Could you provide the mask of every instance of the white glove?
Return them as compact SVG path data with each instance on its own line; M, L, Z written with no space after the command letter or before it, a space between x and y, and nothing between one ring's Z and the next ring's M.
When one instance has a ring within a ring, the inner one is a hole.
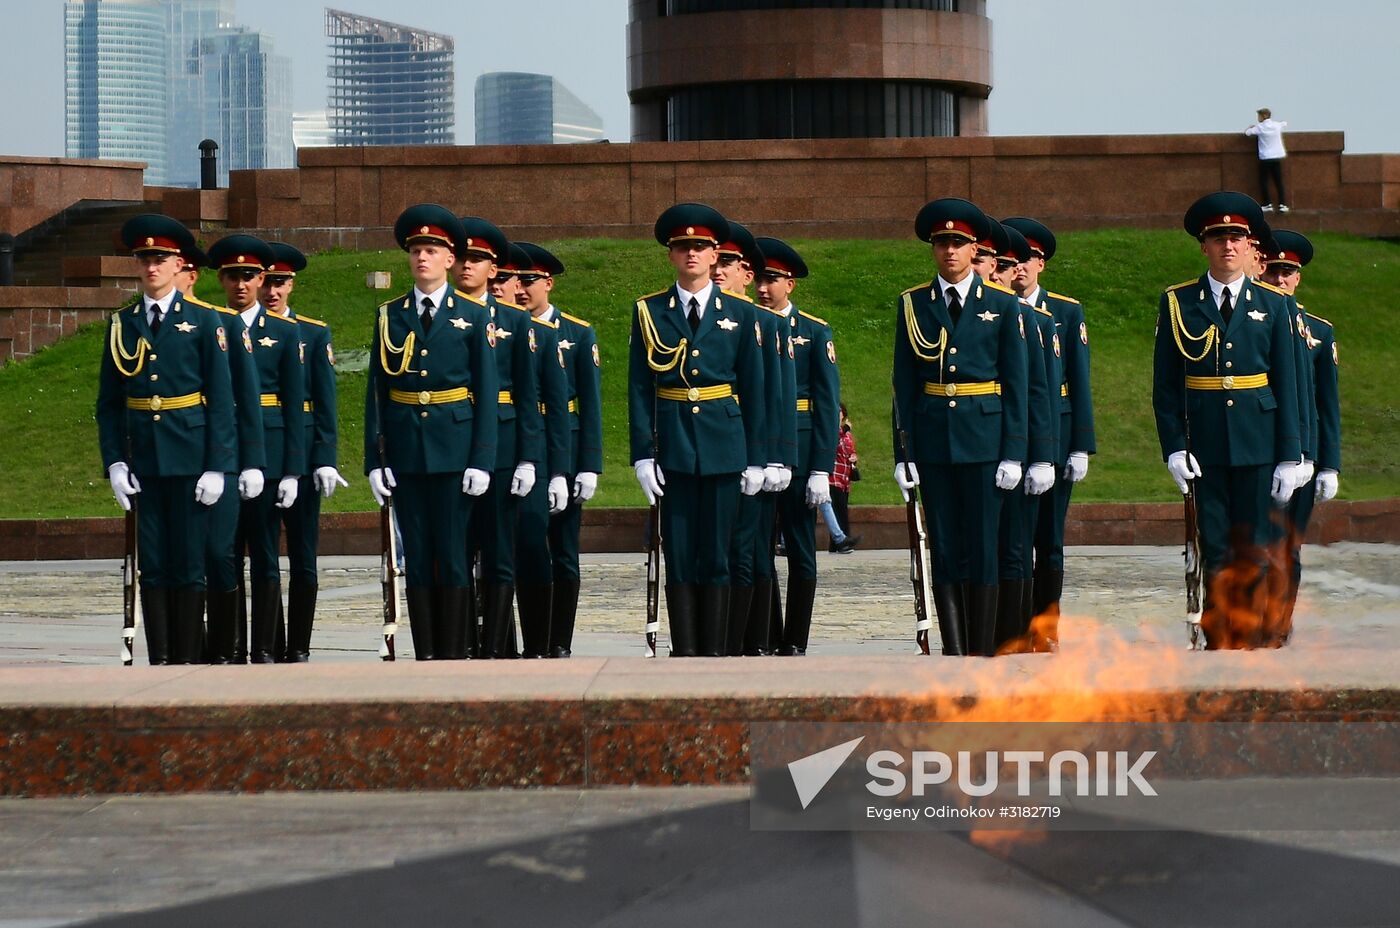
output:
M392 488L396 487L396 480L391 469L386 467L373 469L368 473L368 480L373 495L378 505L382 506L392 497Z
M224 490L224 475L219 472L207 471L202 474L197 482L195 490L195 498L197 502L207 506L214 506L221 497Z
M910 498L910 491L920 485L920 477L915 464L911 462L907 464L896 464L893 475L906 503Z
M1085 452L1072 452L1068 459L1063 476L1073 483L1081 482L1087 475L1089 464L1089 455Z
M299 491L299 477L289 475L281 478L278 484L276 506L281 509L289 509L295 505Z
M806 488L806 501L808 506L814 509L831 502L831 498L829 476L825 473L815 472L809 475Z
M262 494L265 484L264 476L260 469L250 468L242 471L238 478L238 491L241 499L245 501L254 499Z
M1339 476L1337 470L1323 469L1316 476L1316 488L1317 500L1323 502L1331 500L1337 495L1339 487Z
M567 479L562 475L555 475L550 480L547 487L548 503L548 510L551 515L556 515L563 512L567 508L569 501L569 491Z
M1168 457L1167 466L1170 474L1178 486L1180 491L1184 495L1188 494L1189 484L1191 480L1202 476L1202 471L1194 456L1183 450L1174 452Z
M523 462L518 464L513 474L510 490L511 495L523 498L529 495L535 484L536 480L535 465L529 462ZM466 486L464 482L464 492Z
M778 491L783 479L783 466L780 464L768 464L763 470L763 481L762 492L774 492Z
M348 487L348 483L334 466L323 466L315 469L313 476L313 485L326 499L333 495L337 484L342 487Z
M467 468L464 472L462 482L462 490L466 495L474 497L483 495L490 486L491 475L486 471L475 468Z
M130 511L132 507L131 497L141 491L139 483L135 477L130 472L128 465L124 462L117 462L109 467L109 480L112 491L119 506L125 511Z
M649 505L656 505L658 499L664 495L663 488L665 484L664 474L653 459L642 459L634 463L634 472L647 500Z
M583 503L591 499L596 492L598 480L598 474L591 472L580 472L575 477L573 490L574 498L577 502Z
M741 474L740 485L742 496L754 496L763 488L765 476L764 468L749 465Z
M1299 468L1297 475L1297 487L1300 488L1313 480L1315 473L1315 466L1313 462L1304 458Z
M1015 488L1022 478L1022 465L1017 461L1003 460L999 463L995 477L995 487L1004 490L1010 490Z
M1049 463L1039 462L1031 465L1025 476L1025 491L1027 495L1038 496L1043 494L1053 487L1056 477L1053 465Z
M1278 506L1285 506L1298 486L1298 473L1301 465L1296 462L1289 461L1277 464L1273 473L1271 495Z
M780 467L781 474L779 482L776 488L777 492L783 492L787 490L791 484L793 477L793 472L791 468L784 465Z

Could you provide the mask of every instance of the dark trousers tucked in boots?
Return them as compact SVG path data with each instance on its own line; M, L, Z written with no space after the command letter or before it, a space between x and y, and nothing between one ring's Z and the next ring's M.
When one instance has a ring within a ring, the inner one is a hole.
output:
M205 595L204 590L196 587L181 587L171 590L170 602L169 639L169 664L197 664L203 661Z
M699 586L699 610L697 619L699 640L699 652L701 656L712 657L721 657L725 655L730 586L726 585L707 585Z
M518 604L522 639L522 656L526 658L542 658L548 656L549 648L551 603L554 585L531 583L517 588L516 595Z
M1024 639L1030 628L1032 600L1032 580L1004 579L1000 581L996 620L995 650L999 650L1015 641L1017 650L1026 650Z
M285 662L296 663L309 661L309 655L318 589L317 582L304 576L293 575L289 580L286 633L287 638Z
M234 641L233 664L246 664L248 660L248 622L247 591L243 577L240 573L237 581L235 611Z
M813 578L798 576L794 573L790 573L788 579L786 620L783 629L783 645L780 654L792 656L800 656L805 655L808 643L817 581Z
M555 658L568 658L571 654L572 641L581 582L576 578L561 578L556 571L550 610L549 639L549 656Z
M936 584L932 588L934 603L942 644L942 654L952 656L968 656L966 612L963 599L963 586L959 584Z
M169 645L170 601L172 590L166 587L148 587L143 585L140 589L144 630L150 665L165 665L170 663Z
M207 595L207 609L208 615L206 648L209 664L229 664L234 662L236 645L235 636L235 625L238 613L238 590L235 588L223 591L210 591Z
M697 584L666 584L665 591L670 637L670 657L693 657L699 654L698 620L699 610L699 588Z
M969 639L969 653L975 656L995 657L996 649L997 615L999 589L997 584L966 584L965 601Z
M765 656L771 654L772 650L770 635L770 620L773 578L756 578L746 606L747 614L743 637L743 654L753 656ZM731 616L734 609L731 604Z
M433 623L434 660L465 660L474 649L472 640L476 629L474 618L471 614L471 590L467 587L436 587L436 599Z
M729 604L726 631L725 654L729 656L742 656L745 652L745 644L750 611L756 585L730 586Z
M260 664L274 663L277 656L277 628L282 615L280 580L252 579L250 583L252 595L249 646L249 659L251 663Z
M428 587L407 587L405 592L415 660L424 661L434 659L434 639L432 630L434 618L433 588Z
M480 652L483 658L500 659L509 657L510 640L514 635L512 611L516 588L512 585L483 580L481 584L483 593L482 600L484 608Z

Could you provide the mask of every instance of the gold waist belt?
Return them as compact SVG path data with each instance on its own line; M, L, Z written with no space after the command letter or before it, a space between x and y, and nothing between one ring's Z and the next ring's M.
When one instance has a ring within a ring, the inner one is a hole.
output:
M272 393L268 394L261 394L260 399L260 405L263 407L281 407L282 403L278 394Z
M417 392L392 389L388 392L391 401L406 405L416 405L421 406L443 404L473 399L472 394L468 388L457 388L448 390L432 391L421 391Z
M1060 397L1067 397L1069 392L1068 385L1063 383L1060 388Z
M799 412L811 412L811 400L806 398L800 398L796 400L796 410Z
M663 387L656 390L658 399L688 402L715 400L729 397L733 395L733 386L728 384L709 386L710 387L674 388Z
M933 396L978 396L995 394L1000 395L1001 391L1001 385L994 381L986 382L946 383L924 382L924 393Z
M314 402L310 401L304 401L303 408L304 412L314 412L315 408Z
M201 404L204 400L204 395L199 392L174 397L167 397L155 396L148 398L140 398L128 397L126 403L127 409L146 411L174 410L193 407Z
M1200 376L1187 376L1184 381L1187 388L1193 390L1211 391L1260 388L1269 386L1267 374L1262 373L1249 375L1230 375L1222 377Z
M511 391L499 391L498 396L498 404L513 405L513 397Z
M578 399L574 398L569 401L568 406L568 411L571 413L577 414L580 408ZM548 411L546 403L539 403L539 410L542 415L546 415Z

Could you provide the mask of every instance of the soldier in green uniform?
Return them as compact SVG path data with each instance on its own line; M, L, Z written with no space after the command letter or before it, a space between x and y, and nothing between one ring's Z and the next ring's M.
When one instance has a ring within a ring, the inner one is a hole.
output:
M202 661L205 582L203 557L211 507L224 492L225 474L235 472L237 461L232 389L226 357L229 348L227 332L217 314L187 301L175 284L182 267L181 252L195 245L187 228L164 216L142 215L127 222L120 233L125 246L134 252L141 294L111 315L101 363L96 409L101 455L116 501L126 511L136 505L142 604L149 661L153 664L188 664Z
M478 647L482 658L505 658L517 655L513 608L516 585L515 544L519 506L537 484L537 472L545 468L543 422L540 414L535 341L528 312L515 303L497 298L489 292L491 280L510 249L505 236L496 225L477 216L460 217L465 239L452 270L459 295L484 309L493 324L498 347L494 352L497 380L496 466L491 488L473 505L468 533L463 542L480 555L482 637ZM468 623L474 625L473 597L467 597Z
M1028 650L1032 610L1033 551L1041 500L1056 482L1055 458L1058 441L1058 397L1052 397L1049 383L1060 384L1062 376L1053 351L1054 323L1048 311L1038 311L1012 290L1003 288L1017 297L1026 332L1028 424L1028 466L1021 484L1008 493L1002 505L999 532L999 587L995 645L998 653ZM1001 223L1008 246L998 257L998 279L987 286L1002 286L1001 281L1016 283L1018 267L1032 258L1031 246L1019 230Z
M895 424L896 481L905 493L925 479L924 506L933 536L935 605L945 654L994 654L998 592L997 526L1003 498L1020 483L1027 454L1027 361L1024 320L1015 297L989 285L970 268L978 242L990 238L989 219L972 202L946 197L926 204L915 220L916 237L931 244L938 277L903 292L897 306L893 372Z
M1038 221L1023 217L1005 219L1003 224L1022 233L1030 247L1032 257L1019 265L1014 290L1040 314L1050 313L1054 333L1047 344L1051 396L1058 435L1055 462L1058 476L1053 487L1041 497L1035 533L1034 570L1031 613L1037 620L1030 643L1032 650L1054 650L1058 645L1059 602L1063 591L1065 524L1073 487L1087 476L1090 456L1096 452L1090 373L1089 338L1083 307L1078 300L1042 289L1039 277L1056 252L1057 243L1052 231Z
M406 209L395 222L395 238L408 254L414 289L379 306L371 350L366 400L364 469L377 502L394 496L403 534L407 579L406 595L416 659L464 659L475 650L476 624L469 621L470 578L465 545L471 501L487 492L496 461L498 380L494 350L498 340L487 307L457 294L448 278L458 250L464 252L467 236L456 216L440 205L424 204Z
M676 276L676 285L637 299L632 317L629 357L629 416L631 453L635 474L649 503L660 503L666 574L666 598L673 656L720 656L724 653L729 589L728 551L739 494L752 495L761 490L768 454L761 402L739 404L738 397L760 397L762 389L761 353L754 306L743 299L725 297L710 279L719 244L729 239L727 220L715 210L702 204L684 203L668 208L655 222L655 237L666 249Z
M281 658L281 587L278 557L281 512L295 503L305 462L305 379L299 330L296 323L279 315L270 315L257 300L267 266L274 260L272 250L263 240L247 235L230 235L214 243L209 250L209 262L217 268L229 309L238 313L247 331L256 368L263 440L266 456L265 479L276 481L276 490L245 501L239 516L241 537L248 550L251 594L249 656L251 663L273 663ZM240 573L242 549L236 545L235 560Z
M1194 481L1202 557L1206 581L1202 629L1208 649L1254 647L1263 643L1264 615L1246 615L1258 584L1265 582L1268 566L1265 551L1275 533L1273 506L1286 506L1294 491L1302 454L1299 421L1294 338L1284 297L1244 276L1251 257L1250 231L1263 220L1258 204L1242 193L1220 192L1201 197L1184 215L1185 230L1199 241L1210 268L1199 278L1168 288L1160 299L1154 358L1154 406L1161 449L1170 474L1185 495ZM1226 566L1233 567L1228 590L1214 582Z
M1340 414L1337 351L1333 324L1327 320L1309 312L1299 302L1298 309L1303 313L1300 334L1306 350L1304 379L1310 385L1303 417L1311 423L1309 444L1304 456L1317 465L1315 479L1301 482L1286 511L1291 573L1278 620L1273 624L1270 644L1285 644L1291 634L1293 613L1301 577L1301 549L1316 502L1333 499L1338 491L1340 465ZM1313 259L1314 247L1304 235L1290 230L1276 230L1273 234L1273 245L1267 254L1264 281L1294 297L1302 278L1302 270Z
M305 439L306 459L295 503L280 512L286 529L290 571L288 583L285 662L308 662L318 589L317 554L321 500L347 484L337 468L338 436L335 364L330 327L324 322L294 311L289 303L298 275L308 264L301 251L286 243L270 242L274 260L268 266L260 292L260 301L268 313L294 320L298 324L305 379Z
M561 319L549 302L556 276L564 273L564 264L545 248L529 242L515 243L524 254L516 273L525 307L532 319L532 354L544 427L548 483L541 482L520 504L516 539L519 582L516 591L519 606L524 658L551 657L556 597L577 601L577 535L574 539L572 578L556 576L551 550L552 522L570 506L569 476L571 435L570 388L560 345ZM572 615L570 611L568 635L572 635Z
M830 501L829 475L834 467L839 425L840 385L833 334L827 321L797 309L790 298L798 280L808 276L808 268L798 252L777 238L759 237L757 243L765 262L757 284L760 305L781 315L788 323L788 345L794 364L796 453L794 457L793 480L778 496L778 518L789 564L786 607L781 640L776 649L778 654L804 656L809 638L816 585L816 556L815 527L816 509Z

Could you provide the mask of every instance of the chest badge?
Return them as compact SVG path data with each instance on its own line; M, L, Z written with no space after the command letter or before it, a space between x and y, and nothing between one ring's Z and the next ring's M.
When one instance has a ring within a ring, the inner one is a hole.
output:
M1263 312L1251 310L1247 314L1249 318L1257 322L1264 322L1267 318L1267 314Z
M196 326L185 321L183 321L175 325L176 330L186 334L196 330L197 326Z
M733 320L725 318L717 319L716 325L720 328L726 331L732 331L738 327L738 323Z
M575 343L568 340L561 340L558 344L559 350L569 350L573 348Z
M798 346L804 346L809 343L809 339L803 336L798 335L790 337L790 344Z
M461 318L452 318L450 322L456 329L463 330L469 328L470 323Z
M978 318L986 322L993 322L998 318L998 314L992 312L989 310L977 315Z
M267 336L265 336L257 340L257 344L265 348L270 348L276 344L277 340Z

